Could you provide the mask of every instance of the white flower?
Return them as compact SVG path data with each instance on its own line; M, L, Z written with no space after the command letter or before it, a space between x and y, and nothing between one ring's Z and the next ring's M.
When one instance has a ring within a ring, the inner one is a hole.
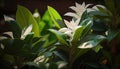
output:
M96 11L100 11L99 7L103 9L105 9L107 8L102 5L96 5L91 8L89 8L88 7L87 12Z
M81 4L76 3L76 6L72 6L68 8L73 9L71 10L75 11L75 13L73 12L69 12L65 14L65 16L69 16L77 18L80 18L81 19L82 14L86 11L89 6L93 4L87 4L86 6L84 2Z
M80 20L81 19L77 19L76 21L73 20L69 22L70 21L64 20L64 24L65 23L67 27L65 29L65 27L60 29L59 31L64 33L65 34L66 34L71 37L72 37L73 33L73 31L74 33L79 24Z
M37 12L32 15L37 18L38 17L40 16L39 13L38 14Z
M8 16L4 15L5 22L6 21L12 21L13 20L14 22L14 19Z

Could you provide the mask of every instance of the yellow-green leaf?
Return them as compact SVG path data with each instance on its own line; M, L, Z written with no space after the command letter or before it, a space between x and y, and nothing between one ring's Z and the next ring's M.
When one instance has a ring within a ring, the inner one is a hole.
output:
M34 36L37 37L41 36L39 34L39 27L31 12L26 8L22 6L18 5L18 6L16 14L16 20L19 24L22 29L26 28L27 27L32 24L33 28L32 31L34 32Z

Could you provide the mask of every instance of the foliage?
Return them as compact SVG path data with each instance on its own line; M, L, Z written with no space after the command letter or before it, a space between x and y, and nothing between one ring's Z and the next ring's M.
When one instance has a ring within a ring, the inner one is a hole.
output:
M48 6L43 16L40 16L39 11L36 9L33 14L26 8L22 6L18 5L17 11L16 14L16 20L10 17L6 16L4 16L5 20L5 23L9 30L8 32L4 32L0 34L0 65L6 65L3 67L10 67L14 69L15 65L18 69L119 69L120 63L119 57L120 57L119 51L119 47L120 41L119 43L120 33L119 27L120 23L120 15L119 10L120 12L119 0L104 0L104 2L102 2L105 6L101 5L97 5L93 6L91 5L93 4L87 4L86 6L84 2L81 4L75 3L75 6L73 6L69 7L75 12L69 12L65 14L65 16L69 16L73 18L70 21L63 19L60 15L55 9L50 6ZM92 6L90 9L88 6Z

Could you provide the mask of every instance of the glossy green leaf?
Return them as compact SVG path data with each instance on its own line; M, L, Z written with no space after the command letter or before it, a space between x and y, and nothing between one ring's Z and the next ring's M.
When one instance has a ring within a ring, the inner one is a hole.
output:
M61 44L69 46L68 43L67 44L65 37L64 39L65 35L65 34L62 33L57 31L58 30L50 29L48 30L55 34L60 43L63 43Z
M48 5L48 10L50 15L52 19L52 20L57 28L60 28L61 27L59 23L63 24L62 19L62 18L58 12L53 8L49 6ZM62 22L57 22L60 21Z
M83 30L81 38L84 38L90 31L93 24L93 20L89 18L84 20L80 23L81 24L79 25L84 27L84 30Z
M42 21L44 21L47 25L47 27L52 27L53 25L52 19L48 11L49 10L45 11L44 15L42 17Z
M96 46L102 41L106 38L105 37L100 35L96 35L98 36L94 36L92 40L87 41L79 45L78 48L84 49L88 48L92 48Z
M44 15L43 15L41 20L39 24L40 32L41 35L45 35L49 33L48 32L47 30L54 27L54 23L53 23L49 13L48 11L49 10L45 11Z
M27 27L32 24L33 28L32 30L35 34L34 35L35 37L39 37L40 36L39 31L39 27L31 12L26 8L22 6L18 5L18 6L16 14L16 19L22 29L26 28Z
M10 31L12 31L14 39L15 38L20 38L21 36L22 31L20 27L14 19L10 17L6 16L4 16L5 20L5 23L7 27Z
M81 36L84 29L84 27L80 26L79 26L78 27L73 34L72 42L77 42L78 40L78 38L79 40Z

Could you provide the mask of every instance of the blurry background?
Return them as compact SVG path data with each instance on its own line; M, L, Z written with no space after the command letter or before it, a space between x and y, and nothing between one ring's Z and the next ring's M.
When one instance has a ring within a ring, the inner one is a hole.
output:
M42 16L47 8L48 5L51 6L57 10L64 19L66 17L62 16L67 12L72 10L68 8L70 7L68 6L74 6L75 4L75 2L82 4L84 1L87 5L88 3L95 4L96 4L100 1L98 0L0 0L0 32L5 31L6 31L6 28L5 28L3 15L5 15L15 18L16 11L17 9L17 5L21 5L26 7L27 8L32 12L35 12L33 11L37 8L38 9L41 16ZM1 28L2 26L2 30Z
M1 15L4 14L8 15L15 14L16 13L17 5L21 5L26 7L27 8L31 11L33 12L36 8L39 10L40 14L43 14L47 7L47 5L54 7L60 14L64 14L66 12L70 10L69 8L68 10L68 7L73 5L76 3L74 2L83 3L81 2L96 4L98 0L0 0L0 5Z

